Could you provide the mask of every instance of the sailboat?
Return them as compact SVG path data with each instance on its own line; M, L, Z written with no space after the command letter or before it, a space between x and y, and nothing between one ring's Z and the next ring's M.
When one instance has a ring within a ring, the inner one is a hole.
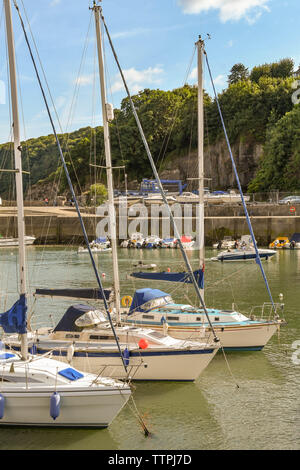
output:
M222 347L226 350L261 350L285 321L278 318L283 305L271 302L271 306L267 305L263 306L263 312L269 312L265 319L261 316L257 318L253 317L249 318L234 310L224 310L212 308L206 308L204 300L204 203L205 198L204 181L204 154L203 99L203 67L204 41L200 37L196 44L198 52L198 150L199 210L197 231L199 238L199 269L193 272L160 272L152 273L134 272L129 275L136 279L144 279L148 281L192 283L197 283L202 295L202 304L200 308L192 305L175 303L170 294L165 291L147 288L138 290L133 298L132 304L128 308L123 310L122 321L126 324L131 325L146 326L160 330L167 325L167 330L171 336L183 339L196 339L203 334L203 327L210 336L214 332L220 340ZM259 257L253 235L255 259ZM147 294L147 302L142 301L145 294ZM241 201L245 202L241 191ZM273 313L271 317L269 310Z
M14 40L10 0L4 0L9 61L13 123L16 188L18 215L19 277L19 298L10 310L0 315L0 324L6 333L16 333L21 336L21 344L20 353L7 351L1 342L0 355L1 374L0 385L0 425L27 426L76 427L107 427L126 403L131 394L130 388L127 384L97 375L82 372L53 359L51 351L47 355L40 356L32 354L28 351L27 312L27 290L24 213L22 171L22 150L20 144L20 138Z
M132 380L174 380L193 381L203 372L218 351L219 345L204 338L198 341L179 340L171 337L166 333L162 334L147 328L120 326L121 320L121 305L117 245L112 169L109 129L108 106L106 98L103 51L101 30L102 10L94 1L93 11L95 18L101 93L108 194L108 199L113 271L113 291L107 290L102 293L93 289L86 291L67 289L37 289L36 295L92 299L100 299L105 302L110 300L110 294L113 298L114 313L116 324L113 330L118 339L119 349L112 340L112 335L108 334L110 326L107 317L111 315L106 311L106 325L101 315L89 313L93 310L87 305L73 305L67 310L58 325L54 329L46 328L30 334L30 345L35 348L38 354L44 354L53 349L57 357L61 360L75 365L88 366L92 372L101 369L106 375L123 379L128 377ZM16 351L19 347L18 338L12 336L7 339L7 344ZM125 299L122 297L122 304L126 305ZM119 350L123 352L120 357ZM111 109L109 115L112 116Z

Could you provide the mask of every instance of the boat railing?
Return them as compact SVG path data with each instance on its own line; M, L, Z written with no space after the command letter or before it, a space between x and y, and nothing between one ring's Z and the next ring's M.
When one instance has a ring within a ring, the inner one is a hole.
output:
M283 303L276 303L272 304L271 302L264 302L263 305L255 306L252 307L249 315L252 320L256 319L271 320L275 318L279 318L281 313L282 316L284 305Z

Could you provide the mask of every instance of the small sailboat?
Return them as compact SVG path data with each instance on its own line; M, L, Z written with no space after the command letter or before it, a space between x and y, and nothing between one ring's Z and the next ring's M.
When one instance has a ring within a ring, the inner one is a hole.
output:
M0 315L0 324L6 334L20 334L20 354L5 350L5 345L1 345L0 357L1 371L0 400L0 425L27 426L76 427L107 427L127 402L131 394L130 388L127 384L97 375L84 373L51 358L51 350L46 356L39 356L28 351L27 310L27 290L24 211L22 171L22 150L20 144L20 137L14 39L10 0L4 0L8 49L13 121L16 190L18 214L19 282L19 298L8 311ZM22 20L23 33L26 34ZM15 4L20 17L20 12Z
M174 302L169 294L159 289L153 289L147 288L136 291L131 306L122 312L122 321L126 324L140 326L144 325L161 330L167 323L169 335L178 338L199 339L205 329L208 334L214 334L220 341L225 350L258 350L263 348L281 325L286 323L278 318L282 310L282 305L274 303L271 296L271 313L264 317L267 306L263 306L260 316L250 318L234 310L207 308L204 301L204 203L203 138L203 64L204 42L200 37L197 43L198 53L198 150L199 172L199 213L197 231L199 238L199 269L192 272L188 262L184 257L188 271L184 273L159 272L153 273L130 273L135 278L161 282L193 283L201 303L201 307ZM259 260L256 244L254 250L254 259ZM253 233L250 238L255 242ZM251 220L247 219L251 228ZM261 269L264 275L262 265ZM241 192L241 200L243 196Z

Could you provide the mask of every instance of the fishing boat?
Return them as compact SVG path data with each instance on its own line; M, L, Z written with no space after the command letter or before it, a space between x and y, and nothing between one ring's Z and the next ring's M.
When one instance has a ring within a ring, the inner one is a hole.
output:
M204 237L204 212L203 129L203 64L204 42L200 37L197 43L198 55L198 132L199 192L199 214L197 227L199 251L199 268L193 272L183 250L183 255L187 268L187 272L158 272L154 273L134 272L129 275L135 279L145 280L152 283L156 281L160 283L169 282L194 285L199 299L201 307L174 302L169 292L147 288L136 291L129 307L122 312L122 321L127 325L147 326L161 330L167 326L169 334L177 338L199 338L205 328L207 333L220 339L222 347L226 350L259 350L263 348L281 325L286 323L278 317L282 312L282 304L275 304L272 298L270 303L265 303L254 317L252 311L248 317L234 310L207 308L204 301L204 266L205 260ZM243 196L230 147L230 153L238 184L254 248L254 257L257 261L265 278L251 224ZM266 282L267 289L270 295L268 283ZM227 138L225 126L224 131ZM266 314L269 307L270 311Z
M120 299L120 287L118 265L118 257L116 239L116 219L113 198L113 184L108 122L106 110L106 101L104 67L101 30L101 24L105 24L102 14L102 8L94 3L93 9L95 21L99 63L104 134L108 189L108 198L111 236L113 275L113 288L104 290L99 279L100 289L36 289L36 296L43 296L99 300L104 302L103 312L99 315L87 305L71 306L54 329L48 328L30 335L31 345L41 355L51 350L57 357L70 362L76 366L80 364L93 370L102 370L103 374L122 379L129 378L133 380L173 380L192 381L196 379L208 365L218 351L219 346L216 342L207 340L194 342L177 340L164 333L153 331L147 327L139 328L121 325L121 307L128 305L126 298ZM11 348L17 350L19 346L17 337L9 337L8 341ZM92 251L87 241L88 251ZM106 316L106 323L102 320ZM114 326L111 319L115 321Z
M0 315L0 325L6 334L17 334L20 338L20 354L6 350L8 345L1 344L0 359L1 371L0 408L0 426L31 426L70 427L107 427L116 416L126 403L131 395L131 390L127 384L93 374L84 373L53 359L51 350L47 355L42 356L36 355L28 350L27 311L27 289L24 211L22 167L22 150L20 144L20 134L15 53L11 7L10 0L4 0L8 52L13 120L13 130L17 208L19 263L19 298L8 311ZM25 35L26 31L16 3L15 4L21 23Z

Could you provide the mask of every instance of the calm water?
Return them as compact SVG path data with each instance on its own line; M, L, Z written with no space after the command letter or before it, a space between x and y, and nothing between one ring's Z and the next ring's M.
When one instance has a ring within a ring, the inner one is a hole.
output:
M283 294L284 316L289 324L281 329L280 336L274 336L262 352L227 353L229 368L220 352L195 383L137 383L134 395L139 410L152 434L150 438L145 438L130 408L126 407L107 430L0 429L0 449L61 449L96 450L223 449L300 449L300 403L299 399L300 367L292 359L294 341L300 340L300 289L300 251L279 251L275 258L263 263L275 302L279 301L279 294ZM241 311L247 313L252 308L270 300L259 269L255 263L242 263L220 264L206 260L206 286L205 299L208 306L231 308L232 304ZM29 265L28 273L31 292L37 287L78 287L97 286L87 255L77 255L76 249L69 247L51 247L46 248L30 247L28 251ZM134 289L145 286L142 280L138 282L126 279L133 261L143 260L156 263L161 268L183 268L179 250L124 250L119 250L122 295L133 294ZM1 296L0 301L2 312L9 308L16 298L15 289L17 272L17 249L0 249L1 270L0 277ZM66 301L40 299L30 305L34 312L32 326L54 325L71 303ZM166 283L162 286L158 284L152 285L171 293L174 299L184 302L194 302L195 296L192 287L182 289ZM107 287L112 283L111 254L106 253L96 257L100 273L105 273L104 283ZM189 252L193 266L197 268L197 252ZM213 255L213 251L208 249L205 254L207 258Z

